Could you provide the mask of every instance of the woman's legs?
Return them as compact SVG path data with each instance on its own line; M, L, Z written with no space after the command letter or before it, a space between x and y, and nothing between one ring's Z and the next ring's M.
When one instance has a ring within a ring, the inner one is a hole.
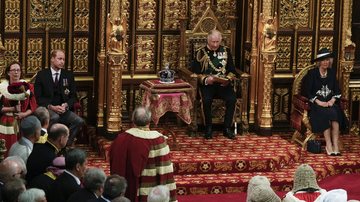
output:
M331 153L334 152L332 145L331 137L330 128L327 129L323 132L326 144L326 149L327 153Z
M338 146L339 138L339 132L340 134L339 127L339 123L336 121L331 121L331 136L334 147L333 146L334 150L333 151L338 153L339 151L339 144Z

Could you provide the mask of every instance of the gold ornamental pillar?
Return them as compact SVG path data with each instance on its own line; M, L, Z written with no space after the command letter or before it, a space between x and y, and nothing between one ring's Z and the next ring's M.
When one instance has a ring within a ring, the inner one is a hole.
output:
M5 52L6 48L3 46L1 34L0 35L0 71L1 75L2 73L5 69Z
M104 127L104 108L107 107L103 105L105 105L105 69L106 57L104 49L103 51L102 49L98 55L97 59L99 63L99 72L98 91L98 103L97 122L97 127Z
M272 92L272 86L273 88L272 81L273 74L275 67L275 60L277 55L277 51L276 50L272 51L267 51L263 50L265 51L261 51L261 58L263 65L263 70L264 76L262 85L263 87L262 109L261 111L260 120L258 120L259 124L260 130L264 132L264 134L268 134L268 132L271 132L272 124L272 108L271 104Z
M106 78L107 86L107 132L111 133L115 133L121 131L122 125L122 116L121 112L122 96L122 70L126 64L125 58L126 60L126 52L116 52L110 51L108 54L108 69Z

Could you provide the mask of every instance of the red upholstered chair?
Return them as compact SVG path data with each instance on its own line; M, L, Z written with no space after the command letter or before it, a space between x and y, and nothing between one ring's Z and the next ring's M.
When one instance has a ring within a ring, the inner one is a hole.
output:
M305 97L304 88L302 88L302 83L304 78L310 69L316 68L316 65L310 65L301 70L296 76L293 83L292 92L292 109L290 122L295 131L292 137L292 141L298 143L305 149L309 140L316 139L317 134L312 133L311 126L309 120L308 113L310 109L310 101ZM346 110L348 105L347 100L342 98L340 101L340 106L342 110ZM341 148L341 143L339 143L339 144Z

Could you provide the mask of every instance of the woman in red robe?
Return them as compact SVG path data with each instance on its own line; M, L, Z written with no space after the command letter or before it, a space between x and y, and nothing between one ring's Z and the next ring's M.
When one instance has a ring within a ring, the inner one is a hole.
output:
M8 152L11 146L11 145L17 141L18 137L17 135L18 131L18 121L19 121L29 115L35 110L37 106L35 98L33 91L33 86L21 79L22 72L21 71L21 64L18 62L11 62L6 68L4 73L5 79L0 84L0 139L4 139L6 142L6 148Z

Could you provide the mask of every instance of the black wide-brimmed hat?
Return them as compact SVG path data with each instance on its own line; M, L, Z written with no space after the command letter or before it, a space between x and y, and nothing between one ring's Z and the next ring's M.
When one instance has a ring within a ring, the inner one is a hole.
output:
M323 60L327 58L332 58L336 55L334 53L330 52L330 50L326 48L323 48L319 50L317 54L316 58L314 58L313 62L315 62Z

